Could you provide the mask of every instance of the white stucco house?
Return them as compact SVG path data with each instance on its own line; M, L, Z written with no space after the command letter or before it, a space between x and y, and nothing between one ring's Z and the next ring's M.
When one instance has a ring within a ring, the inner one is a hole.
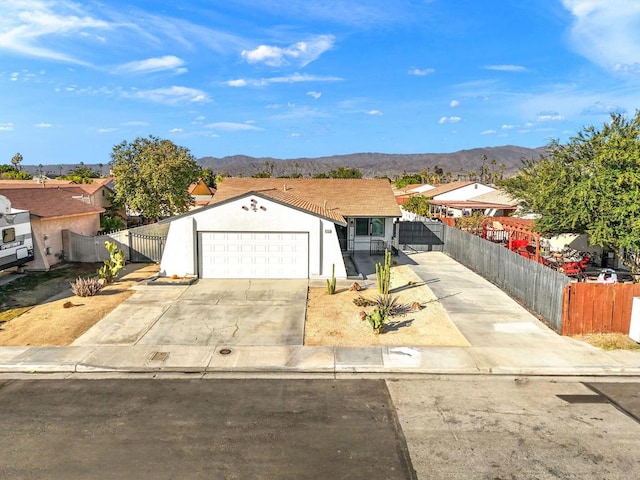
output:
M210 204L199 209L165 220L170 223L169 232L160 267L160 274L164 276L195 276L202 278L329 278L334 265L336 278L347 278L343 254L359 251L369 252L390 247L395 237L394 220L402 215L387 179L315 179L227 178L220 184Z

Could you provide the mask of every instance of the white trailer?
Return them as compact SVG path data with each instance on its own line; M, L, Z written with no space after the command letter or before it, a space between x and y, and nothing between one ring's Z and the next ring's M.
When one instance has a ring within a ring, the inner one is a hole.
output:
M13 209L8 198L0 195L0 271L15 266L21 266L28 262L34 260L34 253L32 232L29 211L23 210Z

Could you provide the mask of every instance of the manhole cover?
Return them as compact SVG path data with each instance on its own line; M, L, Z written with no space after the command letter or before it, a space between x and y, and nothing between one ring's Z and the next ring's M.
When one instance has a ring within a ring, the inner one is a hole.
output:
M156 351L151 355L150 360L153 361L165 361L168 357L170 352L162 352Z
M222 348L224 349L219 350L219 354L224 355L228 355L232 353L232 350L227 348Z

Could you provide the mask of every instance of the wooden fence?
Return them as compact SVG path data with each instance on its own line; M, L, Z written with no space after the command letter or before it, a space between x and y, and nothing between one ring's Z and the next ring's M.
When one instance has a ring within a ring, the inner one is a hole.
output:
M562 335L575 335L599 332L604 333L616 333L629 334L633 297L640 297L640 284L609 284L573 283L564 287L562 330Z

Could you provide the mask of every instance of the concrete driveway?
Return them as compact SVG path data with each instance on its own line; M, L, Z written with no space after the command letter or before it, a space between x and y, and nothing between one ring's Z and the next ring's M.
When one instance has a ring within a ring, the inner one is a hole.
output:
M137 292L74 342L73 345L193 345L207 346L224 345L303 345L308 280L214 279L201 279L191 286L139 286Z

